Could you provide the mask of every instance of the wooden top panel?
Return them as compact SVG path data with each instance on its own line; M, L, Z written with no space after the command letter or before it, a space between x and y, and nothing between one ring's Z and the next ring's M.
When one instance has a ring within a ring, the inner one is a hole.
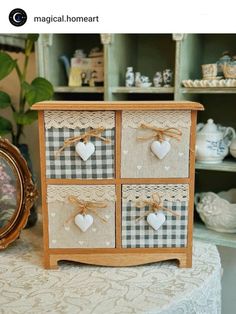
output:
M93 110L204 110L204 107L200 103L187 101L43 101L45 102L40 102L33 105L32 108L34 110Z

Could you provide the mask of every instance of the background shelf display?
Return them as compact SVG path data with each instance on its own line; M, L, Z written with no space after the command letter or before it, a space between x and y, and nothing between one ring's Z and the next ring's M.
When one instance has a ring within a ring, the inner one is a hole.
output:
M194 224L194 231L193 235L195 239L201 240L205 242L208 242L213 244L218 245L229 247L236 248L236 234L232 233L223 233L214 231L206 228L206 227L203 223L199 222L198 222Z
M174 87L149 87L145 88L139 87L114 87L112 88L112 92L113 94L126 93L158 93L162 94L169 93L174 93Z
M206 109L198 115L198 122L206 123L207 119L212 118L214 122L226 126L230 126L236 129L235 109L236 99L236 87L183 87L182 80L198 80L202 79L201 64L214 63L221 57L223 52L228 50L236 56L236 34L100 34L42 34L40 38L37 49L39 74L52 82L55 88L55 100L104 100L108 101L123 100L183 100L200 102ZM68 87L68 81L64 67L59 59L60 55L67 55L70 59L76 49L83 49L87 54L94 47L103 47L104 55L104 86L88 87ZM226 158L221 164L203 164L196 162L196 192L208 191L219 192L236 186L235 174L236 170L236 159ZM140 72L148 77L153 84L153 77L156 72L166 69L173 69L174 77L172 87L125 87L125 74L127 66L132 66L135 72ZM212 231L208 231L204 225L196 225L196 234L212 242ZM236 237L226 235L225 239L229 237L236 248ZM220 244L233 247L230 241L222 240Z
M78 87L60 86L55 86L54 88L54 92L57 93L104 93L104 88L102 87Z
M196 162L195 167L196 169L207 170L221 171L232 172L236 172L236 158L234 162L234 160L225 160L218 164L207 164Z

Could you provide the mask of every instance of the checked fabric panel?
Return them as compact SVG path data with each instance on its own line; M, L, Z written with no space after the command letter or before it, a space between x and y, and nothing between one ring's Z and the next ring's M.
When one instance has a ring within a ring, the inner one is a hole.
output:
M93 137L89 140L95 145L95 151L87 161L84 161L80 158L75 149L75 145L65 148L59 156L55 156L56 151L61 147L62 147L65 140L71 137L79 136L89 130L91 128L84 128L80 129L78 128L72 129L64 127L64 128L53 128L46 129L46 174L47 178L57 179L61 178L89 179L107 179L114 178L114 148L115 132L114 128L104 130L102 136L111 140L111 142L106 144L99 139Z
M123 202L122 213L122 248L152 248L183 247L187 247L187 233L188 211L188 202L184 201L178 202L163 201L163 206L181 215L177 217L166 211L162 211L166 217L166 220L162 226L156 231L147 223L147 216L138 221L135 220L150 210L148 206L141 208L135 207L131 201Z

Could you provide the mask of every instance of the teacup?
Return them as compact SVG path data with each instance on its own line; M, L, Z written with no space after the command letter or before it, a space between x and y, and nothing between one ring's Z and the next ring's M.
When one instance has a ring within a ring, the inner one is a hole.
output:
M217 75L217 64L206 64L202 65L202 71L203 79L212 79L216 77Z

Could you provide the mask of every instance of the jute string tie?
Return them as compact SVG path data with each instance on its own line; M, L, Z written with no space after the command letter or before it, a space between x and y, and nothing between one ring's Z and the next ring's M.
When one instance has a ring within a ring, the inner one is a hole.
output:
M79 214L86 215L88 211L92 212L95 215L104 223L107 223L107 220L102 217L98 214L97 209L102 209L107 207L107 203L105 202L99 202L85 201L77 199L75 196L71 195L67 197L70 203L75 205L76 206L76 210L75 211L65 222L65 224L67 224L72 220L76 217L75 216Z
M93 137L98 138L105 142L106 144L111 142L111 140L101 136L101 135L105 129L106 128L101 127L99 128L97 128L86 131L85 133L77 136L71 137L65 140L63 146L58 149L55 153L56 156L59 156L62 151L66 148L80 141L83 141L86 145L92 136Z
M163 142L166 136L167 137L171 137L179 141L180 141L182 134L181 130L180 130L176 128L157 128L157 127L146 124L142 124L141 123L140 128L144 129L148 129L154 131L152 135L145 137L139 137L136 139L141 140L145 140L156 139L161 142Z
M137 218L136 217L136 221L138 221L142 219L148 215L148 214L153 212L156 213L156 212L161 210L166 211L179 218L180 216L181 215L177 213L168 208L163 206L161 200L160 196L156 193L155 192L152 196L152 199L149 200L139 201L136 202L136 207L141 208L148 206L151 209L144 214Z

